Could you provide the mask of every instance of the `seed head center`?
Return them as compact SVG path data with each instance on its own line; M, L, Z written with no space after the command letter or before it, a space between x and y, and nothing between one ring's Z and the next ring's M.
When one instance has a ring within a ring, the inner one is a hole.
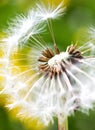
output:
M57 54L48 61L48 65L51 67L52 67L59 64L60 62L68 59L69 57L69 53L67 52L62 52L59 54Z

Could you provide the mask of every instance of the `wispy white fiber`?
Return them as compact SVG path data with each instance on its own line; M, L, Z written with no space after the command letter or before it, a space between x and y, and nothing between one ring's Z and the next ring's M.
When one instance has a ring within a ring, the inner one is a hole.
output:
M90 37L95 39L95 28L94 27L90 27L88 31L90 35Z
M43 27L40 26L40 21L37 17L37 15L36 11L32 10L28 13L28 14L27 16L21 15L17 17L16 18L11 24L11 25L8 30L9 37L4 40L9 44L13 45L14 46L18 46L18 44L22 42L26 42L29 38L31 36L35 34L39 34L42 30Z
M42 3L43 4L37 4L38 10L37 9L38 13L38 18L39 16L42 20L46 20L50 18L53 19L57 18L63 15L64 11L64 10L67 8L63 7L64 3L62 0L61 4L60 2L58 6L57 4L57 6L50 3L46 4L46 5Z

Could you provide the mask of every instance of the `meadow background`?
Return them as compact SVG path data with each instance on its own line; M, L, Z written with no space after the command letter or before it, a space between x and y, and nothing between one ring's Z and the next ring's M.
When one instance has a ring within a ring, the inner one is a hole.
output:
M84 42L86 37L85 35L87 28L87 27L94 26L95 26L95 0L69 0L67 1L66 2L67 6L67 10L64 16L64 17L61 18L61 20L57 20L53 21L53 26L57 43L60 47L64 49L66 46L77 41L80 43ZM12 19L18 14L25 13L31 8L33 7L35 3L39 1L40 0L0 0L0 37L3 37L3 32L8 26L8 22ZM32 125L31 125L28 120L27 123L23 121L23 122L16 118L5 108L4 107L2 101L0 101L0 130L37 130L42 129L36 126L36 124L34 121ZM79 112L75 112L75 114L69 117L69 130L95 130L95 111L93 110L94 111L89 111L89 115L85 115L85 114ZM48 130L57 130L57 119L55 119L55 123L53 125L51 124L46 128L43 129ZM50 40L49 37L47 37L45 38L49 41ZM55 0L57 1L59 0Z

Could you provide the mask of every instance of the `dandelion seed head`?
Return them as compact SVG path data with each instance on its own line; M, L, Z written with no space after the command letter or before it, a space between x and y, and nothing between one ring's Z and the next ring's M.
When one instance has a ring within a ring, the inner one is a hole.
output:
M70 62L75 63L78 61L75 59L82 59L82 57L81 52L76 49L76 45L71 45L71 46L67 48L66 52L60 52L58 48L55 46L55 54L52 49L47 49L42 52L42 56L40 57L39 57L38 61L42 62L42 64L39 64L39 69L45 72L47 72L47 71L51 73L51 74L56 73L58 73L62 71L65 71L66 64L67 64L66 62L72 61Z
M48 45L44 45L44 40L39 36L41 31L44 30L42 26L46 20L50 19L54 19L62 15L65 9L61 7L63 3L58 4L60 5L54 6L49 5L48 7L41 5L37 4L37 8L35 11L34 9L25 16L19 16L13 23L8 32L9 36L8 38L4 39L7 44L6 55L0 59L0 63L6 64L5 65L1 74L5 78L4 89L0 93L0 94L4 93L9 95L8 104L6 105L9 109L13 109L19 107L20 109L17 115L23 117L23 118L27 116L31 118L39 118L46 125L51 122L53 123L53 118L60 115L62 123L69 115L74 113L75 110L80 110L85 112L94 107L95 99L95 66L94 68L95 62L95 46L92 41L89 41L82 46L78 47L76 44L68 46L66 50L61 52L55 43L55 38L53 33L52 24L48 22L49 29L51 34L54 45L53 47L49 47ZM19 43L26 45L24 49L28 48L28 51L32 50L30 53L26 51L20 51L23 53L16 52L21 56L13 59L10 58L11 52L15 53L14 50L15 47L18 47ZM27 40L30 40L32 45L32 49L28 45ZM22 70L14 74L12 72L15 68L15 71ZM18 65L14 63L14 62L20 63ZM37 36L32 36L35 34Z

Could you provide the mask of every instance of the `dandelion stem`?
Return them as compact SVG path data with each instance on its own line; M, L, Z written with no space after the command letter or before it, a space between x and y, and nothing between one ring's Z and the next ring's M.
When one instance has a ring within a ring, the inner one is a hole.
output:
M58 115L58 130L68 130L68 120L67 117L63 124L61 123L60 119L60 115Z

